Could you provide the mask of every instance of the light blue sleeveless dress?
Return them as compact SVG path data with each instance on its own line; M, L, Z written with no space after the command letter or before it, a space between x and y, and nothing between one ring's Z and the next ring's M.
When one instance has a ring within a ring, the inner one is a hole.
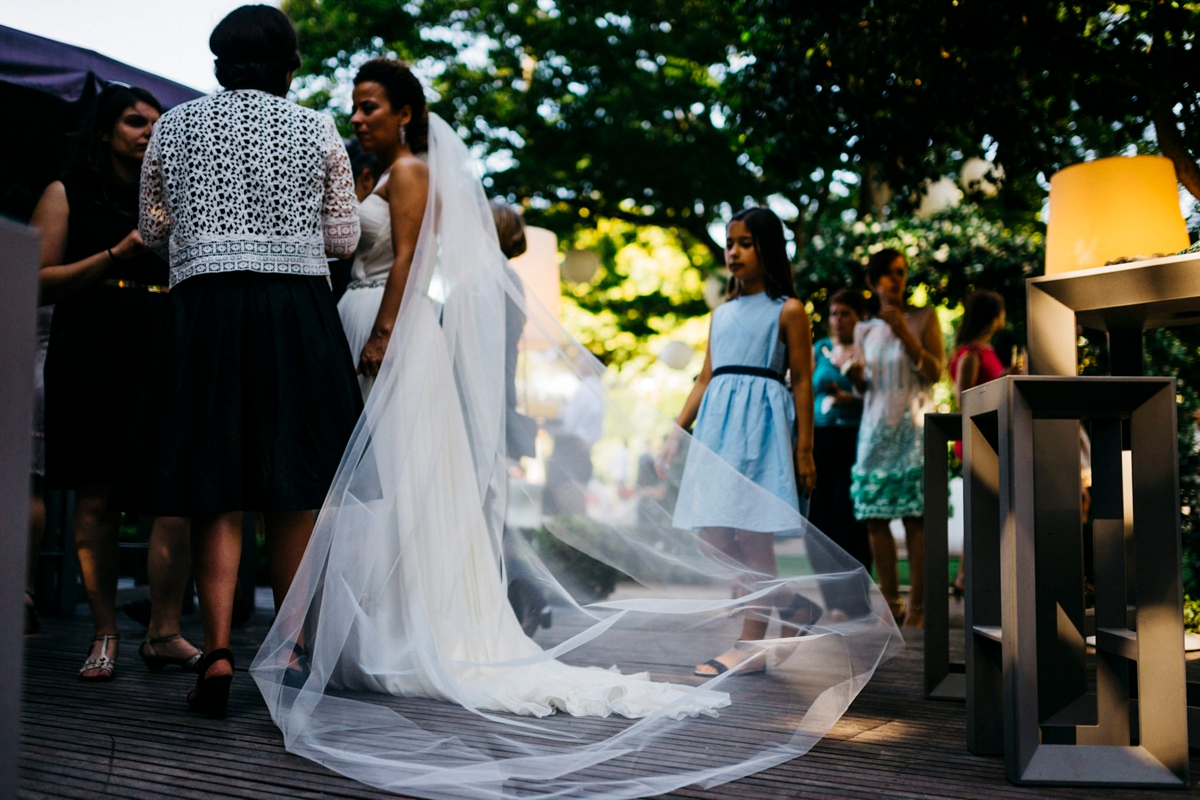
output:
M712 377L701 403L675 509L674 527L688 529L727 527L797 536L799 501L794 471L795 409L789 389L778 379L759 375L722 374ZM787 368L786 346L779 338L779 319L784 301L761 293L733 299L713 311L710 345L713 371L728 366L766 368L782 376ZM729 474L720 468L714 469L712 453L783 502L773 502L758 493L731 491Z

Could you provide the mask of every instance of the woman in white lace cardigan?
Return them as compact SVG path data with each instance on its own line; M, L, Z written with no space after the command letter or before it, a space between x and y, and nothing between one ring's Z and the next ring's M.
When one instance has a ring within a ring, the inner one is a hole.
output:
M298 58L296 33L281 11L262 5L237 8L214 29L210 42L223 91L177 107L159 119L143 166L139 229L146 244L169 255L173 324L158 402L162 415L149 484L155 512L192 517L196 574L207 655L188 706L217 718L224 716L232 670L229 629L240 552L242 511L264 513L268 563L277 606L286 594L313 529L313 510L320 507L362 407L354 367L327 280L327 258L352 255L360 235L350 162L331 118L284 100Z

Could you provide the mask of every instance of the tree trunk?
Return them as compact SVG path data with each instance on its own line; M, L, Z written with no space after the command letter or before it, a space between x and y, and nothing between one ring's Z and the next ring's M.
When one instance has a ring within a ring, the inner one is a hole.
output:
M1157 92L1151 92L1152 114L1158 144L1161 152L1173 162L1178 180L1195 199L1200 200L1200 167L1192 155L1177 127L1177 120L1170 101Z

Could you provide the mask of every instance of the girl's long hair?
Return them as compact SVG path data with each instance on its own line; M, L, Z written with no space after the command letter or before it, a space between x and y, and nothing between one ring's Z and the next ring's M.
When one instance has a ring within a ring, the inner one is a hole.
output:
M91 113L82 126L77 136L74 154L65 174L79 183L98 204L127 214L130 210L122 201L121 190L112 163L111 148L105 137L111 138L114 128L126 110L142 102L162 113L163 108L158 99L146 89L113 83L105 87L97 97Z
M766 208L757 207L742 210L734 215L729 222L743 222L753 239L755 251L764 272L766 294L773 299L796 297L793 273L787 255L782 222L773 212ZM727 297L731 300L741 295L741 282L735 278L730 281Z
M978 290L969 296L964 305L964 312L956 336L956 344L960 346L969 344L984 334L1005 309L1004 298L996 292L985 290Z

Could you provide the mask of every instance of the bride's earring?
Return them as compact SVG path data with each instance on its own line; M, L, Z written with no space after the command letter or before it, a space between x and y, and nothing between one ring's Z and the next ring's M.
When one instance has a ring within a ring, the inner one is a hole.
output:
M406 132L405 127L402 123L398 128L398 132L399 144L402 146L406 145Z

